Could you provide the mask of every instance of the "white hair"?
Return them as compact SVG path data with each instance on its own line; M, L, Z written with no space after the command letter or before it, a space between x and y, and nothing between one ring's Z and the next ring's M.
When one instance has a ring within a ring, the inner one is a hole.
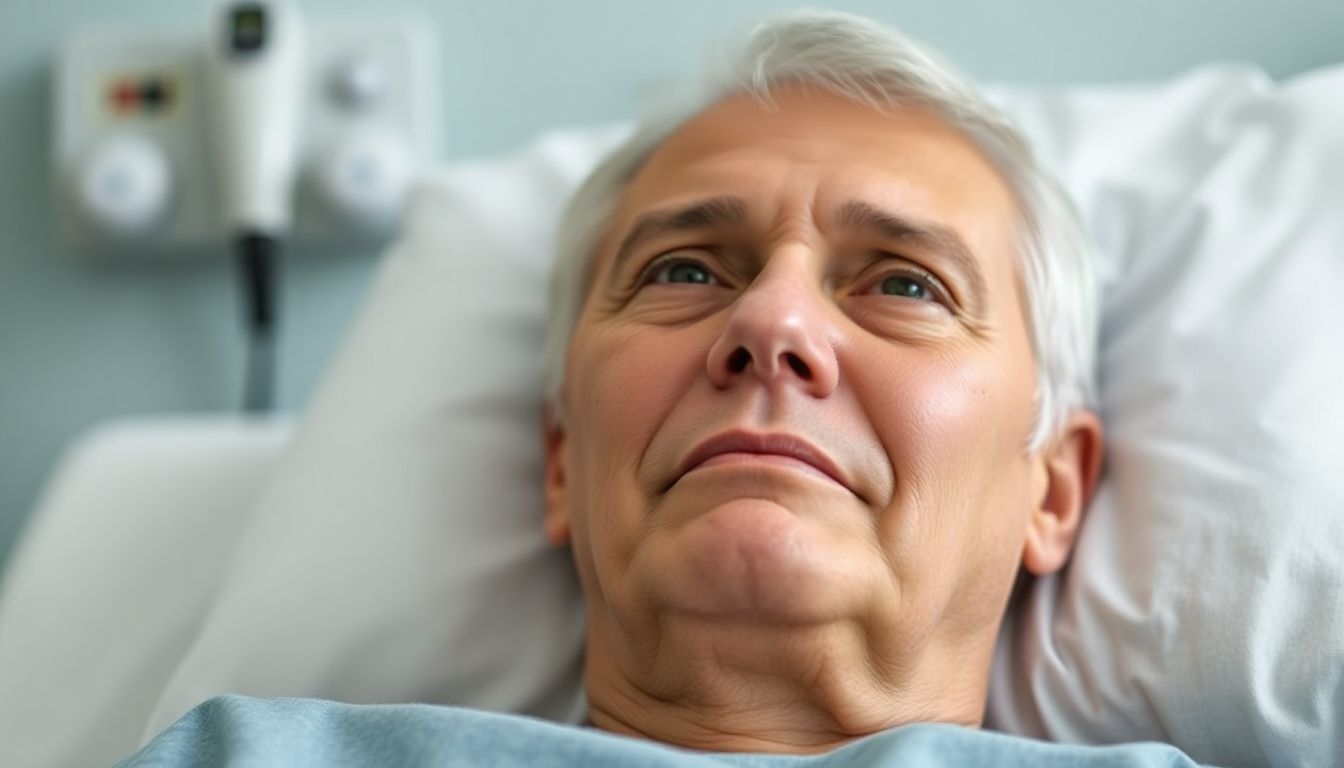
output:
M1016 199L1019 216L1020 269L1035 357L1034 425L1026 441L1028 454L1036 454L1060 431L1071 411L1095 405L1094 363L1097 327L1097 291L1092 269L1090 246L1072 202L1057 181L1041 166L1021 132L975 86L932 53L890 29L867 19L837 12L801 11L782 15L753 28L738 56L730 58L724 71L711 73L706 86L688 106L646 119L625 143L607 156L573 195L560 221L552 283L546 357L545 397L557 422L563 424L562 397L566 356L575 325L593 280L595 254L620 194L656 149L688 119L715 102L736 95L749 95L771 105L770 86L785 83L814 86L882 112L910 103L933 111L962 133L990 158Z

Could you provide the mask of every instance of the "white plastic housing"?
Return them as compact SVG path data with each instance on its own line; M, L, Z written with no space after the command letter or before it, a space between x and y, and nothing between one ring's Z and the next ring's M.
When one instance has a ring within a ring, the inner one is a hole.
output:
M235 232L252 231L281 236L291 228L295 179L298 160L304 65L303 23L294 8L278 0L229 0L217 7L205 44L205 70L210 121L208 133L221 191L222 214L225 227ZM264 38L257 50L241 51L234 47L233 15L242 9L260 14L264 22Z

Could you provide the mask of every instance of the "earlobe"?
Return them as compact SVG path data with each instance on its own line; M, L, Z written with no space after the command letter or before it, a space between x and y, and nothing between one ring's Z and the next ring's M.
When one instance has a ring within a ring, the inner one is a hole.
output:
M1091 499L1099 478L1103 454L1103 430L1099 418L1091 411L1075 411L1069 418L1059 437L1037 459L1044 474L1044 487L1029 520L1023 552L1023 566L1031 573L1039 576L1057 571L1066 563L1075 541L1088 503Z
M544 533L548 541L556 546L565 546L570 542L571 530L568 503L567 468L565 460L566 438L563 427L554 419L551 406L547 403L542 414L542 429L544 472L544 499L546 508L544 515Z

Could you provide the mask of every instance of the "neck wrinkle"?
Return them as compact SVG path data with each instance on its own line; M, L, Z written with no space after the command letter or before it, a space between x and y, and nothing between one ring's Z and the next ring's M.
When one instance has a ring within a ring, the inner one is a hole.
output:
M855 717L865 725L848 731L821 703L798 696L766 700L760 695L711 703L664 695L643 688L638 681L623 673L614 665L597 665L590 654L586 677L589 706L588 723L596 729L705 752L751 752L781 754L816 754L828 752L856 740L904 723L939 718L923 717L914 712L907 713L895 698L871 702L867 716Z
M674 745L682 748L706 752L760 753L779 754L819 754L831 751L866 735L817 734L817 740L798 739L780 740L757 734L748 735L716 730L678 715L650 712L648 717L639 719L671 726L657 733L642 728L637 724L621 717L593 702L588 713L588 723L594 728L626 736ZM795 736L811 732L792 731Z
M601 730L699 751L819 754L905 723L940 722L978 728L983 714L993 637L986 644L963 637L954 643L927 649L918 659L879 659L866 654L874 645L863 631L850 635L855 653L820 663L806 672L798 663L772 667L768 649L751 658L749 667L689 642L669 642L667 625L661 626L655 642L621 643L627 636L595 619L590 605L585 680L591 726ZM838 648L834 641L821 647Z

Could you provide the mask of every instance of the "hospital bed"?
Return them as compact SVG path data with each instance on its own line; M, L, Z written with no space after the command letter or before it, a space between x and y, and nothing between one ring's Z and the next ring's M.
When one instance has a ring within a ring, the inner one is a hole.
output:
M42 766L106 764L129 753L202 699L227 690L259 696L315 696L354 702L427 701L519 712L568 721L581 718L582 607L566 555L541 539L537 415L548 238L564 196L630 128L620 125L550 134L509 156L439 168L419 183L398 242L386 254L358 318L309 406L294 420L207 416L123 420L96 427L74 444L54 471L0 587L0 764ZM1344 65L1274 83L1254 68L1222 64L1144 85L995 91L1071 190L1096 241L1104 301L1099 370L1109 449L1105 477L1068 570L1035 584L1002 632L986 725L1037 738L1090 742L1162 740L1212 764L1344 765L1344 397L1344 301Z

